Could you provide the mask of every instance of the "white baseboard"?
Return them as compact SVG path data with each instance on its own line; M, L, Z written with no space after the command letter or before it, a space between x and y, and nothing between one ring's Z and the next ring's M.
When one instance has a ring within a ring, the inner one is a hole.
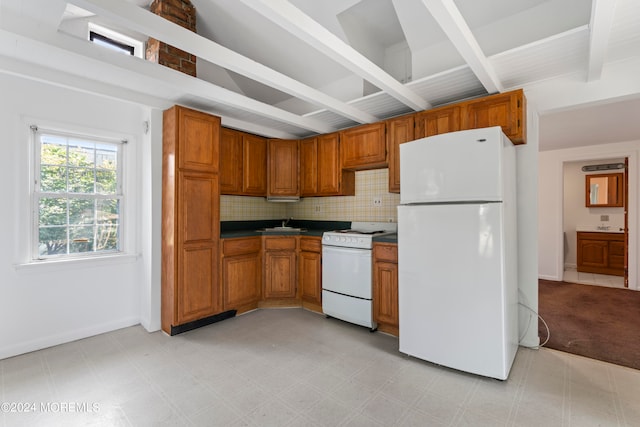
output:
M132 317L117 320L84 328L74 330L55 335L46 336L0 348L0 360L11 357L27 353L93 336L123 328L139 324L141 320L137 317Z

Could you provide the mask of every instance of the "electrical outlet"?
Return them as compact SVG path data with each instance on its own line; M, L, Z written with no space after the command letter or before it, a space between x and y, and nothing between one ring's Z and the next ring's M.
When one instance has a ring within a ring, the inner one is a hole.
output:
M314 210L314 212L318 213L321 212L321 205L315 205Z
M378 207L382 206L382 198L380 197L375 197L374 196L372 205Z
M601 215L600 217L600 221L606 222L604 221L609 221L609 215Z

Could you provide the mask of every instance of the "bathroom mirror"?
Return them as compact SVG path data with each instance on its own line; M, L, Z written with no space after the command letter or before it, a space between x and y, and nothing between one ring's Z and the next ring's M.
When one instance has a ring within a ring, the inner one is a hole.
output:
M585 202L586 207L622 207L624 194L623 189L623 173L613 173L611 174L598 174L586 175Z

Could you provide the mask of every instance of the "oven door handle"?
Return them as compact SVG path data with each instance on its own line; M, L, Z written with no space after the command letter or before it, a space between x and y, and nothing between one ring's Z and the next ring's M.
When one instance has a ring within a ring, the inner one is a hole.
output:
M371 249L361 248L337 247L335 246L323 245L323 251L328 252L341 253L346 254L366 256L370 255L372 251Z

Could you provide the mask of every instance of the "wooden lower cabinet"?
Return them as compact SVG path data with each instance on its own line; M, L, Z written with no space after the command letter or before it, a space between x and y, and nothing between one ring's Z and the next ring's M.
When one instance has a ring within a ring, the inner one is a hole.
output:
M379 242L374 244L373 249L373 317L378 326L378 330L398 336L399 330L398 303L398 267L397 244L393 243L383 243Z
M283 305L290 305L298 300L297 283L297 238L292 236L268 236L263 238L264 262L264 281L263 304L260 306Z
M224 310L237 309L239 313L257 308L261 296L262 282L262 271L261 238L257 237L222 239L222 274L223 302Z
M624 276L624 233L579 232L577 234L577 271L582 272L620 276Z
M321 237L301 237L299 244L300 251L298 257L298 284L301 291L302 306L306 308L318 312L322 312L322 285L321 281L322 267L322 258Z

